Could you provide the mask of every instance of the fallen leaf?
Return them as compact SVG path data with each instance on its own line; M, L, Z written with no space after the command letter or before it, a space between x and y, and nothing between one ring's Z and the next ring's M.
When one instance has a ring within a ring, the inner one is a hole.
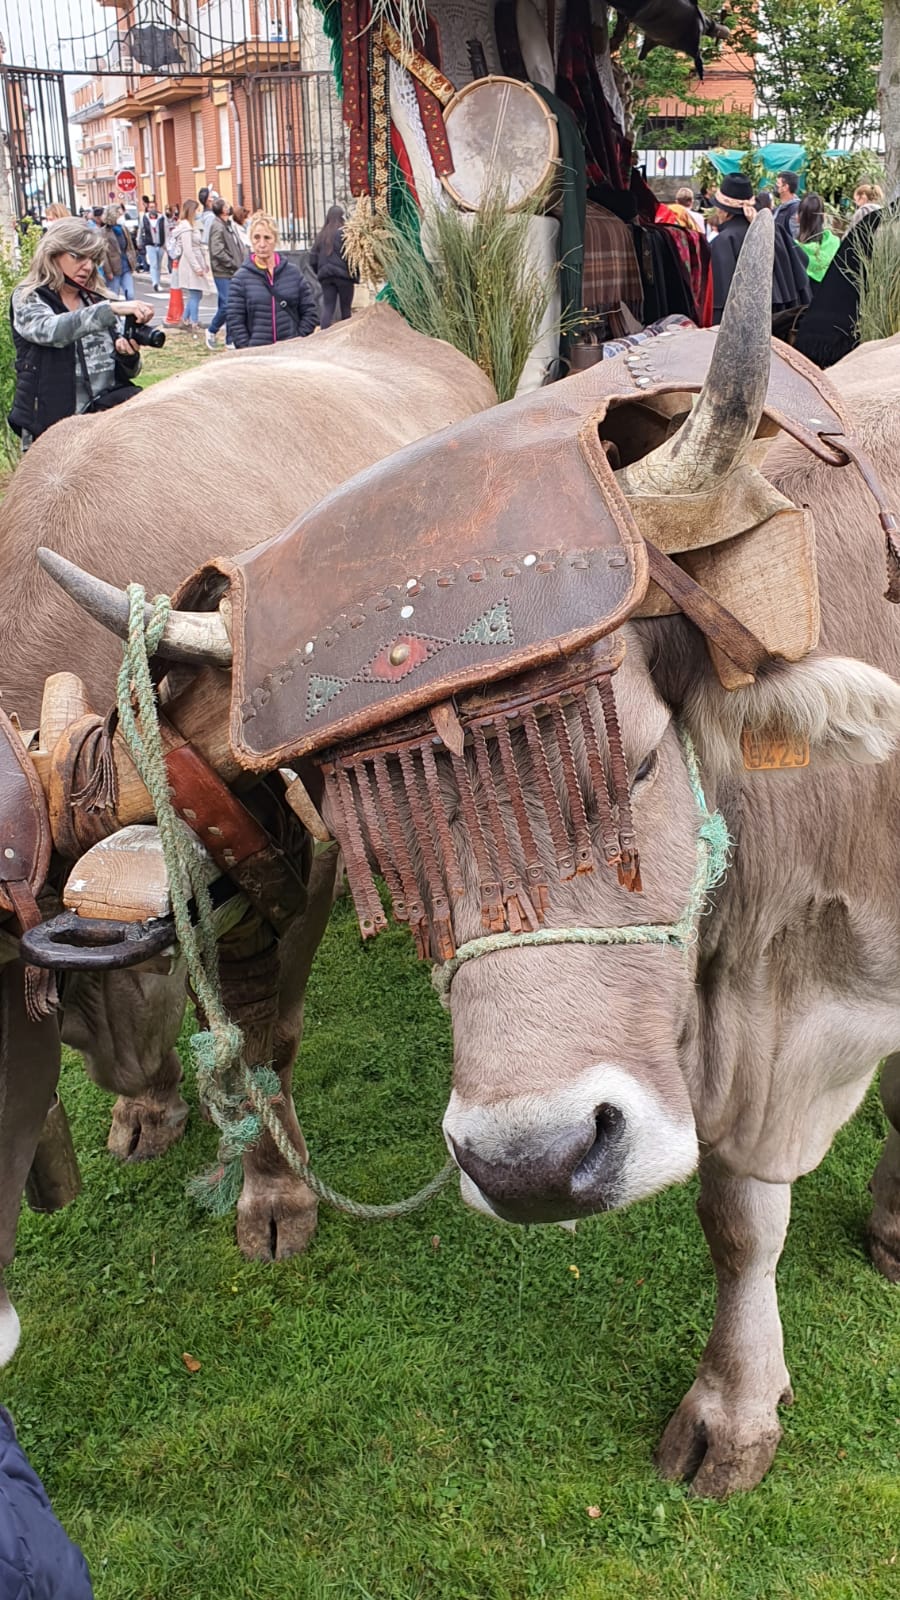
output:
M182 1355L182 1361L188 1371L192 1374L198 1372L201 1368L201 1363L195 1356L185 1351Z
M431 1249L436 1252L440 1247L440 1236L435 1234L431 1238Z
M572 1274L574 1278L579 1279L580 1277L580 1271L577 1265L569 1265L568 1271Z
M595 1520L600 1518L602 1514L601 1509L597 1506L588 1506L586 1510L588 1517Z

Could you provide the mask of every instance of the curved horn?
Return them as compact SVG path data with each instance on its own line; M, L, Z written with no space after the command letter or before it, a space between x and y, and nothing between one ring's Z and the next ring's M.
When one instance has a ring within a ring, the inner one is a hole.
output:
M771 355L771 292L775 239L773 214L766 210L759 212L748 230L741 248L704 386L690 414L675 435L649 454L615 474L626 495L698 494L706 491L741 460L759 425L767 392Z
M43 547L37 550L37 558L44 571L84 610L105 627L123 639L128 637L129 605L127 595L121 590L87 573L55 552ZM173 660L229 666L232 661L232 646L220 612L201 613L173 611L168 619L158 650L159 654ZM152 617L152 608L148 604L145 609L146 622Z

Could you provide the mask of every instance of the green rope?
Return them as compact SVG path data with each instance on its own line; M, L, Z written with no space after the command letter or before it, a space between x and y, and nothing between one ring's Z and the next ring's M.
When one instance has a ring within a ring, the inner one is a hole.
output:
M448 1004L453 977L463 964L480 956L509 949L574 944L590 946L655 945L671 947L684 952L696 941L698 921L707 904L709 893L724 878L731 841L721 812L709 810L703 787L699 764L691 737L684 728L678 729L692 792L701 817L697 841L697 857L688 904L679 920L671 924L637 924L611 928L585 927L544 928L522 933L505 932L476 938L459 947L454 957L434 969L432 982L443 1004Z
M188 1185L194 1198L215 1214L226 1214L236 1202L240 1190L243 1156L268 1132L290 1170L321 1200L353 1218L372 1221L388 1220L411 1214L438 1193L457 1169L452 1160L416 1194L394 1204L372 1205L351 1200L317 1178L296 1149L275 1109L283 1094L278 1076L269 1066L250 1070L243 1061L243 1034L227 1015L222 1000L212 906L202 864L174 810L169 789L149 661L161 639L171 607L168 597L158 596L153 603L151 620L145 628L145 595L140 585L129 585L129 629L117 685L119 724L153 805L167 870L175 926L196 999L205 1015L208 1027L191 1038L190 1049L200 1095L221 1134L217 1166ZM198 910L197 927L192 923L187 904L192 897Z

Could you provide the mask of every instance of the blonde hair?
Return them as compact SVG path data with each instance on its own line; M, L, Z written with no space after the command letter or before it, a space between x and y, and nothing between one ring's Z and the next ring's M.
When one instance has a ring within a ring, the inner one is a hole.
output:
M119 208L115 205L110 205L105 208L103 219L103 225L108 227L117 224L119 220Z
M260 226L265 226L274 236L276 245L280 242L280 231L277 223L271 215L262 210L258 210L251 215L246 225L248 236L252 245L254 230Z
M181 209L181 220L187 220L193 228L194 225L194 219L199 208L199 203L192 198L182 202Z
M61 202L54 202L47 206L45 213L45 221L50 222L63 219L71 216L72 214L69 208Z
M859 204L875 204L879 205L883 204L884 194L881 186L871 180L863 180L856 187L853 194L853 199Z
M71 253L93 260L94 270L84 289L104 298L112 298L99 276L98 267L105 257L107 243L98 229L88 227L82 220L70 216L57 219L44 235L37 247L28 273L20 286L25 294L33 294L38 288L46 287L59 294L64 286L65 278L59 263L59 257L64 253Z

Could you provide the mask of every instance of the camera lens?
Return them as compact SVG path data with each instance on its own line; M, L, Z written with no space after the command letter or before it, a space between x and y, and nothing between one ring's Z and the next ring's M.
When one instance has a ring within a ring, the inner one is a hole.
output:
M145 335L146 343L149 348L160 349L166 344L166 333L161 329L157 329L151 328L146 330Z

